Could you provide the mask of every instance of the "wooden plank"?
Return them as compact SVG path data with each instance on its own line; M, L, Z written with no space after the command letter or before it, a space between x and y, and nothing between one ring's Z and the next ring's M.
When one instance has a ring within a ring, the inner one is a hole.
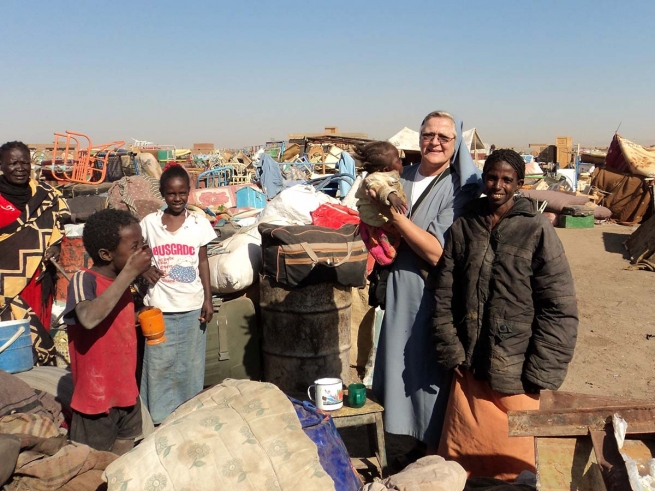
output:
M596 408L609 407L624 407L645 406L651 404L651 401L613 397L601 396L571 392L543 390L540 394L540 410L559 409Z
M333 419L370 414L380 413L384 411L383 407L374 401L367 397L364 407L358 408L353 408L348 406L347 394L348 390L343 390L343 396L344 404L342 408L329 412Z
M616 412L628 422L627 434L636 434L655 433L655 403L636 407L612 406L601 408L562 409L529 411L509 411L509 436L584 436L591 430L603 430L606 424L611 423L611 417Z
M537 478L537 489L543 491L607 491L603 481L601 473L593 451L591 440L587 437L580 437L576 438L535 438Z
M369 413L371 414L354 415L346 416L342 416L338 418L332 418L334 423L337 428L343 428L356 426L371 425L375 424L376 420L375 414Z

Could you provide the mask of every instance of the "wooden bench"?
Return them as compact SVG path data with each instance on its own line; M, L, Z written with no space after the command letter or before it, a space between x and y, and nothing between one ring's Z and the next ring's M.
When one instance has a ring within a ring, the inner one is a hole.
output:
M340 409L329 413L337 428L367 426L369 444L371 451L377 459L382 477L388 477L388 471L382 414L384 410L382 406L367 397L365 405L360 408L347 407L347 390L344 390L344 406Z

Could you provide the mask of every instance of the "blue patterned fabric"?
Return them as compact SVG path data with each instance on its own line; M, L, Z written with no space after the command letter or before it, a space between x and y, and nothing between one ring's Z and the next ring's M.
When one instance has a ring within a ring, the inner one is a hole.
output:
M312 404L308 402L301 402L289 396L289 398L293 405L304 432L317 446L321 465L327 474L333 479L336 491L358 491L362 484L352 465L348 452L332 419L329 415L321 412Z

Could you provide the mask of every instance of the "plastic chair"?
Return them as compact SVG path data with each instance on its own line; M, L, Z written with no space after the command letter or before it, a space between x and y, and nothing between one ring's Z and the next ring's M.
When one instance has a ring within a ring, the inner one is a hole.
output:
M116 141L94 147L88 136L77 132L67 131L63 134L54 132L55 138L52 158L50 163L53 177L59 181L67 181L85 184L100 184L105 180L107 165L110 153L115 152L125 145L125 141ZM66 139L64 158L58 161L56 157L60 137ZM86 147L81 145L80 139L85 139L87 143ZM63 169L59 170L54 166L63 164ZM71 140L75 145L74 151L71 147ZM68 158L73 150L73 159Z
M226 186L229 185L232 180L234 173L233 169L230 167L220 167L212 169L203 172L198 176L196 189L200 189L201 180L205 180L205 188Z
M307 183L315 187L316 191L321 191L330 196L335 197L339 188L339 184L341 181L349 183L351 187L354 182L353 176L346 174L334 174L323 178L318 178L307 181ZM341 196L342 199L345 196Z
M313 165L304 157L295 162L289 162L279 163L280 169L283 175L286 180L303 179L311 178L313 171Z

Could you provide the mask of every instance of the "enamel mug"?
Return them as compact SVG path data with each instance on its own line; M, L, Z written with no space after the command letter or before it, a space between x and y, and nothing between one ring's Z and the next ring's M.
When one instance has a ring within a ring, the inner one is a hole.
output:
M320 410L330 411L340 409L343 405L343 383L341 379L337 378L322 378L315 381L313 385L309 386L307 393L309 398L316 406ZM312 389L314 389L316 395L312 396Z

